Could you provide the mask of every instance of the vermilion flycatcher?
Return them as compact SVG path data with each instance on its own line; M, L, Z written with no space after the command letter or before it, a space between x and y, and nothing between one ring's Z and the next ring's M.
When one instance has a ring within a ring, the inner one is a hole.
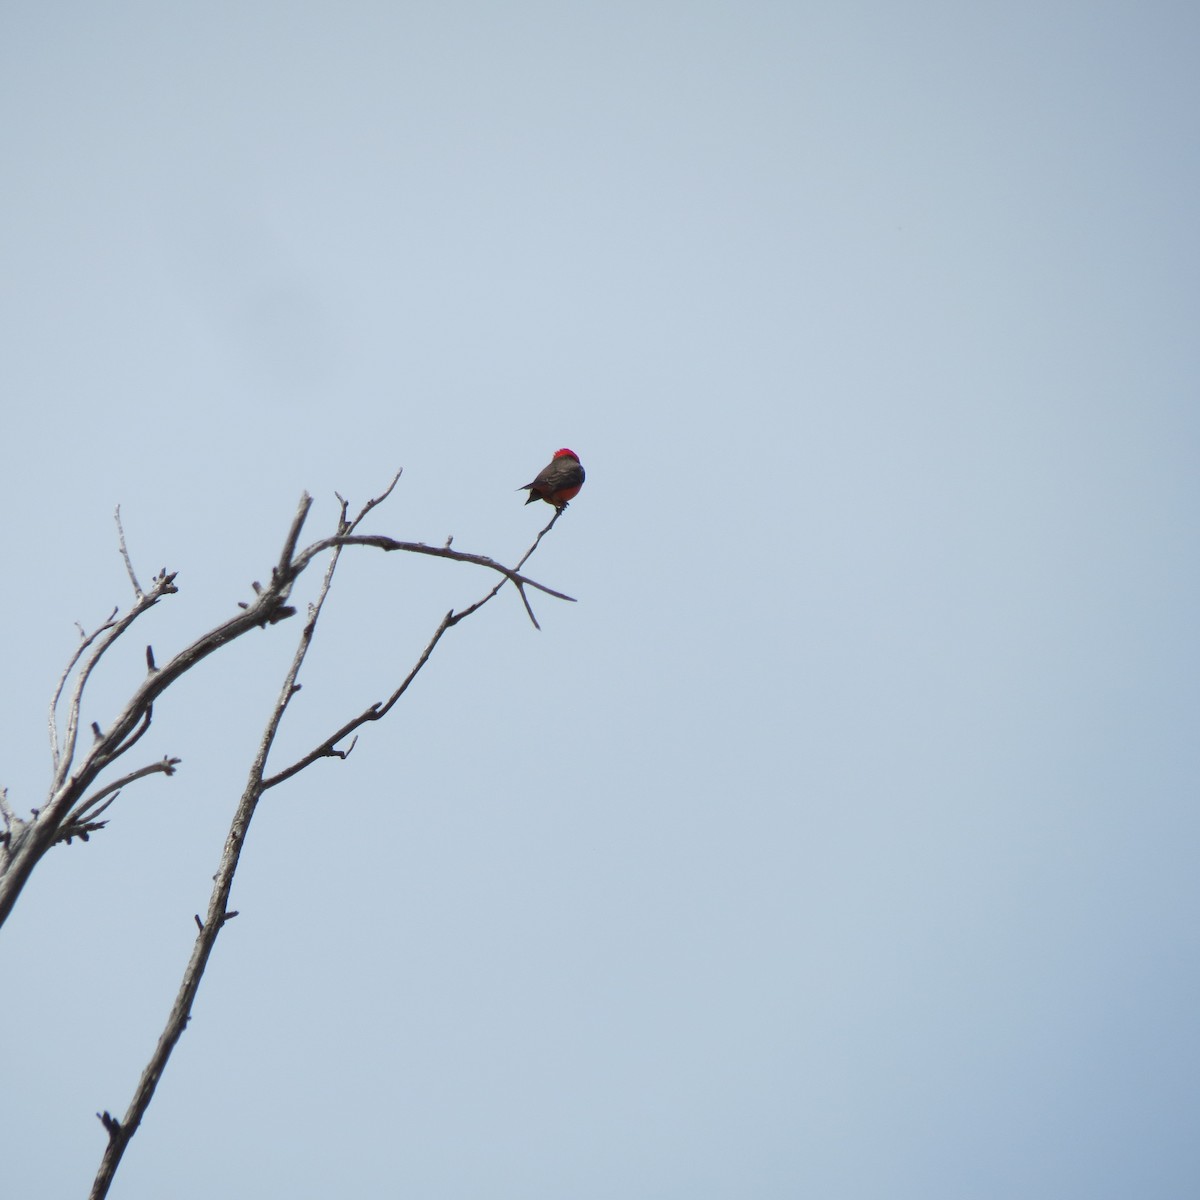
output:
M578 494L585 480L585 473L575 452L564 447L555 452L551 462L530 483L517 490L528 490L530 494L525 503L529 504L537 500L543 500L561 510Z

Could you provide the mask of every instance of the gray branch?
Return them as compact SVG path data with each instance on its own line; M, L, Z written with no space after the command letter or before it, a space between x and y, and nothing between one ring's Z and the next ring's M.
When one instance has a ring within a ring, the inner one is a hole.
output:
M383 494L367 502L353 521L347 519L347 505L343 499L337 534L295 554L296 537L289 537L272 582L296 577L321 551L333 550L316 600L310 607L295 652L266 725L224 845L205 918L196 917L197 935L168 1019L122 1120L105 1111L97 1114L109 1137L90 1195L90 1200L104 1200L124 1153L142 1121L176 1044L187 1026L204 971L216 941L225 924L238 913L229 909L231 890L247 833L263 794L323 757L344 758L349 751L336 750L336 744L360 725L384 718L428 661L443 634L488 601L510 580L522 593L524 584L564 599L570 599L519 574L519 570L560 515L558 511L516 567L510 569L481 556L453 552L441 553L420 543L406 543L387 538L355 536L353 531L368 513L391 494L399 474ZM386 702L370 706L297 762L270 777L266 775L267 759L288 706L298 690L297 678L310 646L343 548L356 545L433 554L488 567L504 576L486 596L459 614L446 613L419 659ZM90 821L104 809L93 807L114 789L154 769L165 770L166 759L94 794L74 813Z
M138 595L128 612L118 618L116 612L91 635L84 635L53 695L50 722L54 774L48 802L29 820L14 819L0 845L0 925L5 921L40 858L55 844L72 811L85 799L100 774L127 751L148 729L154 702L181 676L211 654L255 628L269 627L296 613L287 603L296 580L321 553L351 545L429 555L477 565L498 573L517 587L532 622L537 624L524 589L533 588L560 599L573 599L485 556L377 535L352 534L359 521L394 490L399 474L384 493L367 504L354 522L346 522L345 505L337 533L298 551L299 538L313 501L306 492L301 499L266 587L255 583L255 599L240 606L239 612L183 649L160 668L147 653L147 674L109 728L94 727L96 736L88 750L77 757L80 710L85 687L101 658L139 617L164 597L175 593L174 574L162 570L143 594L130 570L131 581ZM66 721L61 743L58 738L57 711L73 670L77 671L67 704Z

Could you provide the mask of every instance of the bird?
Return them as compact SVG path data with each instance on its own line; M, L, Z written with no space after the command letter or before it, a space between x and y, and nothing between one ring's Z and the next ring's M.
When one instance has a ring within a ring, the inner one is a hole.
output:
M561 511L579 492L585 480L585 473L576 453L566 447L556 450L551 461L532 481L516 490L529 490L526 504L542 499Z

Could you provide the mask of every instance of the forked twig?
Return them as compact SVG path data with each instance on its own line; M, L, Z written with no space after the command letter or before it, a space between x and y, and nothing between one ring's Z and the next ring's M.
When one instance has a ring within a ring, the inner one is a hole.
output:
M69 815L64 825L64 829L74 824L81 824L91 821L109 806L117 793L126 786L140 779L156 774L173 775L181 760L174 757L164 757L163 759L133 771L108 784L82 801Z
M48 721L53 771L57 772L60 761L57 709L67 682L72 672L88 647L102 634L114 626L119 609L114 608L108 618L91 634L84 634L81 628L81 640L60 676L53 692L48 714Z

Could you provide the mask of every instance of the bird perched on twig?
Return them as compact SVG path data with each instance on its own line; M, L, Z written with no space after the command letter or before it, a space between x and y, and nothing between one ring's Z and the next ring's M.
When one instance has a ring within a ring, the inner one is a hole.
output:
M519 490L529 490L526 504L542 499L561 511L579 492L585 480L585 472L575 452L565 447L556 451L551 461L535 478L531 483L522 486Z

